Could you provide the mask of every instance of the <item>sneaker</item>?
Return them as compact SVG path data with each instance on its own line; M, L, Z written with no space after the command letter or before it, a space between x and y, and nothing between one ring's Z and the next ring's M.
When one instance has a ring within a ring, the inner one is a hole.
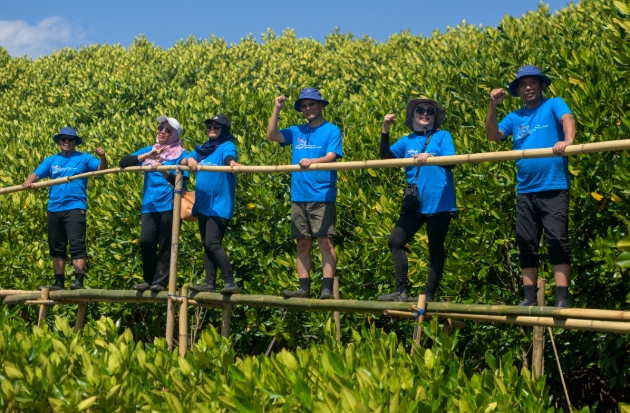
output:
M401 298L401 294L398 290L394 292L389 294L378 296L377 300L379 301L383 301L394 302L401 301L400 298Z
M564 299L560 299L555 301L555 307L562 308L569 308L569 305L568 300Z
M411 302L416 303L418 302L418 298L413 296L408 296L406 292L402 292L404 293L401 293L399 298L398 301L403 302ZM429 302L428 298L427 301L428 302Z
M158 292L166 291L167 289L164 285L158 284L154 284L150 287L150 291L153 292Z
M70 289L73 290L77 290L84 289L84 287L82 283L80 281L76 280L71 284Z
M333 299L334 297L333 293L327 288L323 288L320 295L320 299L324 300L329 299Z
M196 292L210 292L212 293L216 291L215 286L206 284L204 285L189 285L188 289L191 291Z
M136 284L132 287L133 290L142 291L146 291L150 289L150 284L146 282L142 282L144 283Z
M529 301L527 298L522 301L522 302L517 305L520 306L536 306L538 305L536 300L534 301Z
M299 289L294 291L290 290L283 290L282 295L285 298L310 298L310 292L302 290L303 289Z
M223 295L228 295L239 294L239 290L237 286L233 285L235 286L226 286L220 290L220 293Z
M54 284L47 286L39 286L38 289L40 291L44 288L48 288L50 292L55 291L65 290L64 289L64 287Z

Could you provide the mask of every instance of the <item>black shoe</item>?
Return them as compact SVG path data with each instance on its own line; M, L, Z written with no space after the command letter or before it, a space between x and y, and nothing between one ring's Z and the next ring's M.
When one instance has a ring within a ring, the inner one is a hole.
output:
M206 284L204 285L189 285L188 289L191 291L196 292L210 292L212 293L216 291L215 286Z
M399 298L398 301L403 302L410 302L417 303L419 299L413 296L408 296L406 292L402 292L404 293L401 293ZM429 302L428 298L427 301L428 302Z
M538 305L536 300L532 301L526 298L522 302L517 305L520 306L536 306Z
M310 292L302 290L303 289L299 289L294 291L290 290L283 290L282 295L285 298L310 298Z
M158 284L154 284L150 287L150 291L153 292L158 292L166 291L167 289L164 285Z
M239 294L239 290L237 286L233 285L231 286L226 286L220 290L220 293L223 295L228 295Z
M64 274L54 274L55 281L52 285L46 286L39 286L37 289L41 291L44 288L49 288L49 291L55 291L64 290L64 286L65 280Z
M58 291L66 289L62 286L57 285L55 284L51 284L53 285L45 286L39 286L38 289L40 291L44 288L48 288L50 292L54 291Z
M329 299L333 299L334 297L333 293L327 288L323 288L320 295L320 299L324 300Z
M568 300L564 299L560 298L562 299L556 300L555 305L555 307L562 308L569 308L569 305Z
M378 296L377 300L380 301L395 302L400 301L401 292L396 291L395 292L388 294Z
M77 290L84 289L84 287L82 283L78 280L75 280L72 285L71 283L70 289L73 290Z
M150 289L150 284L146 282L142 282L144 283L136 284L132 287L133 290L142 291L146 291Z

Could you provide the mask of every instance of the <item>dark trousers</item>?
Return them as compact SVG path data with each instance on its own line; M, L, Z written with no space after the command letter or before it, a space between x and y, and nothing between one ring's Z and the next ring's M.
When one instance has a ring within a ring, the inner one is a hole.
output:
M65 259L67 255L68 242L70 245L69 251L72 259L79 259L87 257L86 246L86 222L85 211L81 209L74 209L74 210L55 212L47 212L47 226L49 251L52 258L60 258Z
M406 280L408 275L408 262L406 244L410 242L419 229L426 223L430 256L428 278L425 292L432 294L435 292L442 277L445 259L445 254L444 243L448 232L448 228L452 217L450 213L441 213L433 215L426 215L415 212L401 215L390 235L388 241L388 245L392 253L395 271L396 280Z
M220 268L223 278L232 277L232 267L228 255L222 246L222 242L229 220L216 216L206 216L199 213L198 218L200 233L204 249L204 266L206 273L206 283L213 285L216 278L216 268Z
M140 245L142 260L144 281L151 285L156 284L167 285L170 260L172 233L173 210L169 211L142 214L140 241Z
M569 195L568 190L552 190L533 193L518 194L516 205L516 239L519 250L521 268L539 267L540 263L538 250L541 238L544 230L548 249L549 259L552 265L571 264L572 258L568 238L568 217Z

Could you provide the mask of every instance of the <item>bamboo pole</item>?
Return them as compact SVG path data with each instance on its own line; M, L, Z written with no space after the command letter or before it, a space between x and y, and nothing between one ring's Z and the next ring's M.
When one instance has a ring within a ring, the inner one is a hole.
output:
M48 305L46 304L41 304L40 307L39 312L38 323L38 327L42 327L45 321L47 313L47 309ZM44 287L41 291L41 300L45 300L47 301L49 297L49 289L48 287Z
M307 172L317 170L351 170L381 168L395 168L415 165L413 157L404 159L356 161L312 164L308 168L304 169L297 165L251 166L237 166L233 168L226 166L201 166L200 171L219 172L255 173ZM534 158L555 157L551 148L543 148L539 149L491 152L428 158L426 165L452 165L470 163L505 161ZM630 139L626 139L574 145L565 148L564 156L611 151L625 150L630 149ZM74 180L123 172L141 172L150 171L151 167L129 167L125 168L116 168L79 174L74 176L39 182L32 184L35 189L48 187L67 183ZM20 185L10 186L11 187L0 188L0 195L27 190ZM159 171L173 170L178 168L177 166L161 166L155 169ZM180 166L178 170L188 170L188 167Z
M334 318L336 329L336 340L339 341L341 340L340 316L340 311L336 311L332 314L334 314ZM339 298L339 279L336 275L334 278L333 285L333 293L334 299L338 300Z
M414 313L406 311L388 310L383 311L383 315L391 317L404 318L412 319L415 318ZM466 327L465 323L460 322L456 320L452 320L451 318L446 318L444 321L445 326L447 320L450 320L450 325L454 328L462 329ZM439 313L426 313L424 316L425 320L429 320L436 316L440 318L445 318Z
M445 336L451 337L453 330L453 326L452 319L448 318L444 321L444 325L443 327ZM446 302L450 302L450 297L449 299L448 297L443 300Z
M177 268L180 226L181 217L180 219L181 202L183 183L183 173L179 168L176 174L173 205L173 218L170 261L169 272L169 279L168 292L170 296L175 296L177 289ZM173 341L174 331L175 309L175 303L169 300L167 306L167 315L166 338L169 350L172 351L174 347Z
M419 313L414 324L414 340L419 346L421 343L422 328L421 324L424 320L424 313L426 309L426 295L422 294L418 297L417 310ZM411 349L411 354L413 354L413 346Z
M544 374L544 327L534 326L533 331L534 337L533 344L532 364L535 377L537 378ZM545 306L545 280L539 276L537 283L538 292L537 293L537 301L540 306Z
M31 294L40 294L36 291L14 290L0 290L0 298L3 298L12 295Z
M184 357L186 353L188 345L188 307L187 288L183 287L180 293L182 300L180 305L179 324L179 356Z
M52 300L48 299L48 300L39 299L37 300L28 300L24 302L24 304L29 305L45 305L49 306L56 305L72 305L81 304L85 303L83 301L61 300Z
M82 328L83 327L84 319L86 311L87 304L83 303L78 305L76 319L74 331L76 335Z
M564 379L560 361L559 358L555 344L554 338L553 337L553 333L549 327L548 326L548 330L550 337L552 345L557 362L558 368L566 399L569 410L572 413L572 409L566 385Z
M230 336L231 325L232 311L232 304L224 304L223 307L222 316L222 320L221 333L222 337L229 338Z

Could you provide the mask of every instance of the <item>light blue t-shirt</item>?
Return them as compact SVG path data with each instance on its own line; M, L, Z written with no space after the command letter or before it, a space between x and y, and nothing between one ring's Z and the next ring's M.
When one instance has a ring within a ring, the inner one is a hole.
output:
M141 214L157 212L164 212L173 210L173 188L164 177L161 172L156 171L154 172L144 172L144 183L142 197ZM178 165L181 160L188 156L185 150L178 159L163 162L162 165L166 166L171 165ZM147 146L133 153L132 156L137 156L151 152L154 146ZM189 176L189 172L184 170L184 185ZM141 166L142 162L137 165Z
M331 152L335 153L338 159L342 157L342 139L340 129L336 126L326 121L314 129L307 124L292 126L280 131L286 141L281 146L292 145L292 164L296 165L304 158L310 159L324 157ZM292 173L291 198L292 202L335 202L337 193L336 183L337 179L337 171L321 170L320 171L298 172Z
M424 214L431 214L439 212L445 212L456 211L456 197L452 170L436 165L421 166L417 184L421 205L417 212ZM430 134L420 135L413 133L400 139L389 148L396 158L412 158L420 154ZM431 154L436 157L441 156L451 156L456 154L452 138L448 131L438 130L433 135L425 152ZM404 167L408 183L412 183L415 179L418 166Z
M196 173L195 200L192 212L193 216L198 216L201 214L207 216L218 216L226 219L230 219L234 216L235 200L236 175L228 172L208 172L200 171ZM202 166L224 166L224 161L226 157L231 156L237 161L237 148L233 143L228 141L223 143L216 148L214 152L199 163ZM198 161L200 156L195 149L189 156Z
M499 128L507 137L513 134L513 150L519 150L545 148L552 148L557 142L565 140L564 131L560 120L563 115L572 113L566 103L559 97L544 98L539 106L533 109L523 108L507 115L499 124ZM568 170L568 157L553 156L544 158L521 159L516 161L517 169L517 193L528 193L552 190L567 190L570 186L570 176Z
M46 178L55 179L72 176L97 170L100 164L100 160L93 156L82 152L75 151L67 157L60 153L47 157L33 173L41 179ZM87 210L87 197L86 190L88 178L83 178L67 182L69 183L49 187L48 211L53 212L59 212L77 209Z

